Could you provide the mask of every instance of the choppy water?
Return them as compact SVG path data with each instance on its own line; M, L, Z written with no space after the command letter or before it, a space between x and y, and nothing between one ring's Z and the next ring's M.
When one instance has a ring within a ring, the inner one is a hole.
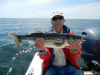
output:
M15 48L13 39L7 35L10 33L15 34L17 34L24 35L29 33L33 28L36 28L42 31L43 32L49 30L47 29L51 26L50 22L51 23L50 19L35 19L27 18L29 19L25 18L27 19L21 18L0 18L0 75L24 75L28 68L34 55L37 51L38 50L33 47L35 46L30 46L28 42L23 42L19 47ZM78 35L82 35L81 34L85 29L97 27L97 28L99 27L100 29L100 18L99 20L93 19L66 19L65 24L65 25L69 26L74 33ZM86 66L85 65L82 59L80 58L78 61L79 65L82 67Z

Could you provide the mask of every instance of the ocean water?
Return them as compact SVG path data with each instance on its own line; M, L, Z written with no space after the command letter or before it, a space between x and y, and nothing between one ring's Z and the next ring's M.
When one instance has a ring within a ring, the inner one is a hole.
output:
M10 34L26 35L32 30L35 28L36 28L42 31L43 32L47 31L51 26L51 22L50 19L39 18L33 19L35 18L0 18L0 75L24 75L26 72L31 62L34 55L37 51L37 49L33 47L35 46L33 45L30 46L28 42L24 42L19 46L16 48L15 49L14 40L9 36L7 35ZM100 28L100 19L66 19L65 23L64 24L69 27L70 27L71 31L72 31L76 34L78 35L82 35L82 33L85 29L97 27L98 28ZM80 66L80 67L84 67L86 66L83 60L81 58L77 60Z

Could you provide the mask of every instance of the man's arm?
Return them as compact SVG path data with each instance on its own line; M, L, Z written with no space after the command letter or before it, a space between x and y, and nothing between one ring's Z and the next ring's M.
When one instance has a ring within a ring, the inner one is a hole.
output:
M70 45L65 47L69 49L70 49L72 53L73 52L77 52L81 47L81 44L80 44L76 42L70 42L72 43L67 43Z
M74 43L69 43L69 46L64 47L69 49L69 51L67 51L68 54L75 59L79 59L79 58L81 54L81 44L80 44L76 42L72 42Z
M64 47L67 48L71 51L69 51L74 58L77 59L80 57L81 53L81 44L80 44L76 42L72 42L67 44L69 44L69 46ZM70 31L67 33L72 34L74 35L74 33L73 32L69 30Z
M45 45L45 42L43 38L37 38L35 42L35 47L38 49L39 53L39 57L43 60L49 60L51 56L51 54L48 49L49 48L45 48L44 43Z

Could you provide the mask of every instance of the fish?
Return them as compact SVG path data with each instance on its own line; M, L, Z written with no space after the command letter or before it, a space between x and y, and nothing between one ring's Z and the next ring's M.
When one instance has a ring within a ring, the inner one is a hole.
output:
M31 33L27 35L22 35L8 34L8 35L14 39L15 43L15 47L19 46L20 43L24 41L28 41L33 43L34 44L35 44L35 40L38 38L43 38L45 41L44 47L45 45L45 47L56 48L64 48L65 46L69 46L69 44L67 43L72 42L79 42L77 43L81 44L85 42L84 37L77 35L70 34L66 33L43 33L37 29L33 29L35 30Z

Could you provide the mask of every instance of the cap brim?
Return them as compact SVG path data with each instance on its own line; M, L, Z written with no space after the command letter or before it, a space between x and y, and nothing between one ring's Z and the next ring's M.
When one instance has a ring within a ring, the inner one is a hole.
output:
M65 17L63 15L59 14L55 14L50 17L53 18L53 17L58 15L60 16L62 16Z

